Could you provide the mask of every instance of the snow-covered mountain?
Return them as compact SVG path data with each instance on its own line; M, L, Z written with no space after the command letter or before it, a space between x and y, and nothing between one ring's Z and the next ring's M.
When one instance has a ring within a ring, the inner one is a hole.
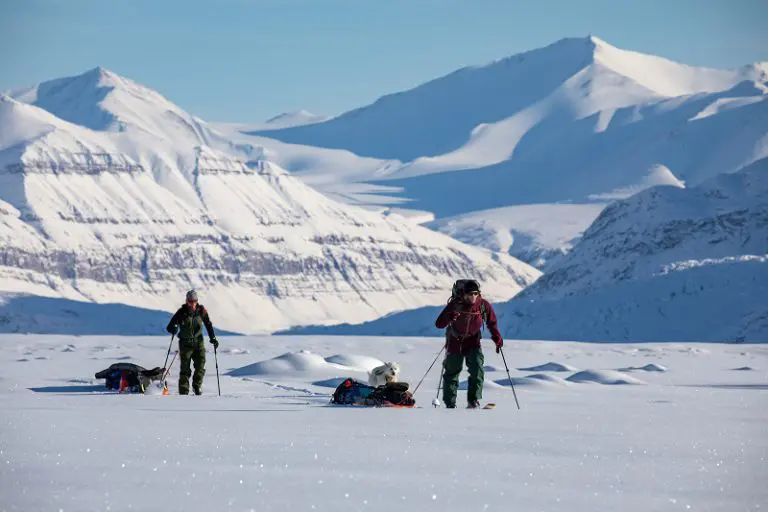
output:
M222 312L223 326L233 331L264 332L304 325L363 322L400 310L442 304L446 287L455 277L478 276L493 300L507 300L541 273L500 252L520 257L550 271L557 271L586 228L605 206L655 185L669 185L683 192L722 172L731 173L768 156L768 64L758 63L735 70L699 69L619 49L593 37L562 40L550 46L481 66L467 68L320 123L304 112L272 119L270 131L248 131L248 125L206 122L188 114L155 91L101 68L18 91L0 102L0 225L6 241L1 291L72 300L131 304L138 319L147 317L143 309L168 311L186 287L210 288L208 303ZM417 226L419 222L454 238L487 249L478 250Z
M555 338L649 340L768 341L768 168L768 157L737 173L721 175L694 188L656 187L609 206L587 230L576 247L523 295L505 304L501 311L509 336L542 337L546 332L557 333Z
M442 302L444 291L457 276L472 275L494 280L498 296L509 298L541 273L511 257L473 248L395 215L386 216L332 201L263 159L246 160L247 148L227 140L198 120L195 129L176 131L180 119L193 119L155 93L144 96L134 83L101 70L61 81L58 88L46 83L17 97L33 101L25 104L5 95L0 101L0 286L6 304L17 294L105 303L120 303L150 309L170 311L179 306L184 290L195 286L223 329L241 332L266 332L294 325L370 319L398 310ZM3 330L24 329L24 319L5 319ZM77 90L86 91L78 100Z
M241 123L219 122L209 122L208 125L218 131L223 132L237 132L244 133L262 130L266 130L279 129L317 123L330 119L328 116L319 116L305 110L299 110L297 111L285 112L270 118L262 123Z
M570 253L560 259L536 282L510 301L496 306L502 332L507 338L606 341L653 341L676 340L768 342L768 168L768 159L764 159L736 173L724 174L693 188L657 186L612 204L603 211ZM361 325L297 331L348 334L424 335L434 331L433 322L440 308L429 307L399 314Z
M190 115L155 91L103 68L97 67L80 75L52 80L10 94L17 100L40 107L62 120L96 131L122 132L132 130L141 131L152 136L161 138L168 142L211 145L211 136L204 122Z
M582 232L587 229L605 206L602 202L582 204L539 204L511 206L459 215L425 223L425 226L453 237L468 244L487 248L491 250L507 253L538 268L545 270L563 255L568 253L578 240Z
M330 119L328 116L319 116L305 110L297 110L299 111L286 112L273 117L267 120L265 124L272 128L284 128L317 123Z
M573 295L589 293L621 281L646 279L668 274L697 264L684 262L708 261L714 262L731 258L764 257L768 251L768 157L737 173L723 174L696 187L684 189L667 186L654 187L625 200L616 202L607 207L586 231L574 250L526 293L526 299L551 300Z
M354 171L343 165L328 167L285 155L285 165L310 184L357 202L371 201L432 212L438 221L451 217L453 226L462 225L465 232L447 231L459 238L492 247L513 232L531 232L525 224L497 223L499 208L534 205L534 210L518 216L521 220L536 216L546 205L567 203L604 205L659 183L692 187L722 172L732 172L768 155L768 63L756 63L733 70L695 68L654 56L618 49L595 37L561 40L549 46L479 66L468 67L318 124L257 132L279 160L281 150L267 140L344 150L379 161L378 167L367 162ZM534 258L553 236L544 232L543 239L521 237L509 249L512 254L531 254ZM566 242L578 236L580 223L567 235L557 223L550 227ZM555 252L566 251L569 242L554 248ZM484 240L475 236L480 230L489 234ZM555 208L551 217L560 218Z
M601 111L637 105L647 101L705 93L727 91L743 81L765 81L768 64L759 63L733 71L690 67L653 56L618 49L595 37L562 39L547 47L515 55L481 66L466 67L406 91L385 96L370 105L345 113L324 123L287 129L267 134L283 141L332 148L346 149L363 156L412 162L421 157L437 157L454 152L468 143L489 145L489 130L501 135L493 125L517 115L518 139L509 138L505 144L496 144L492 155L485 155L486 163L507 158L525 133L547 118L558 114L571 119L584 118ZM475 154L456 164L471 167L484 155ZM612 120L603 115L600 123L604 127ZM599 125L596 118L590 125Z

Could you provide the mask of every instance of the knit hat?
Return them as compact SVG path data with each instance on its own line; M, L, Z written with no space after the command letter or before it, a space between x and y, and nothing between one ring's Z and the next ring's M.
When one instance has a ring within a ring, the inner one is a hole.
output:
M474 280L469 280L464 286L464 293L476 292L480 293L480 288L478 282Z

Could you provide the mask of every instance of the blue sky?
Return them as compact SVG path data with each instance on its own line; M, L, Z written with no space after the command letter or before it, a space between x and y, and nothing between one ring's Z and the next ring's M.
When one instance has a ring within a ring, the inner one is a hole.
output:
M370 103L381 95L407 89L466 65L479 64L545 45L563 37L595 35L618 47L658 55L696 66L733 67L768 58L768 3L764 0L538 0L534 1L372 0L236 0L175 2L160 0L0 0L0 40L2 44L0 91L80 73L99 65L153 88L192 114L213 121L259 122L279 113L303 108L317 114L331 115Z

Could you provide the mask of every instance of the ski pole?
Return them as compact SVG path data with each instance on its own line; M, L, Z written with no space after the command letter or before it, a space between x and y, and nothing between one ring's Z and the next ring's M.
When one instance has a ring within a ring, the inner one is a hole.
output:
M163 382L169 376L171 367L172 367L178 354L178 351L174 351L174 356L171 360L171 362L167 369L164 369L164 373L162 378Z
M516 394L515 390L506 361L503 350L503 348L499 347L499 350L501 354L505 367L506 371L508 375L509 382L513 392L514 398L518 409L519 411L520 407Z
M168 358L169 358L173 343L174 337L175 337L175 333L172 335L165 361L163 367L165 369L168 362Z
M445 365L443 364L440 377L438 384L436 396L435 400L433 401L433 405L436 409L438 407L440 402L439 400L439 396L443 379L445 369Z
M218 396L221 396L220 384L219 375L219 371L217 355L217 347L214 347L215 362L216 368L217 381L218 391Z
M432 368L442 353L445 348L445 344L441 349L432 363L414 390L412 394L415 395L416 391L417 391Z

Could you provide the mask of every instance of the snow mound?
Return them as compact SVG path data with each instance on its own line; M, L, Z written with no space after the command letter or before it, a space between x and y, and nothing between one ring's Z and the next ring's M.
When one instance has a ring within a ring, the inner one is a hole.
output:
M661 365L656 364L652 363L641 367L629 367L623 368L617 371L626 372L636 371L657 372L666 372L667 368Z
M626 375L620 372L611 370L585 370L576 373L565 379L570 382L585 383L595 383L607 385L634 385L645 384L643 381Z
M505 387L504 384L498 383L500 382L486 380L484 383L484 388L500 388ZM468 383L467 379L459 382L459 390L464 391L468 390ZM506 387L509 387L508 381L506 380L503 382L507 382Z
M371 365L377 366L382 363L374 358L366 356L338 354L325 358L321 355L308 350L302 350L295 352L289 352L276 357L231 370L228 375L236 377L261 376L279 377L312 376L319 378L330 378L326 380L319 380L315 385L326 387L337 386L341 381L337 377L353 377L366 381L367 377L363 378L358 374L367 372L366 368Z
M666 372L667 368L661 365L655 364L656 363L653 363L649 364L639 368L640 370L652 372Z
M540 374L523 377L512 377L512 383L515 387L550 388L569 384L562 379L562 378ZM490 383L486 382L486 386L504 388L511 390L510 381L508 378L497 380Z
M741 367L740 367L732 369L732 371L754 371L754 368L747 366L743 366Z
M91 385L96 384L100 384L101 382L100 380L88 379L80 378L77 378L73 379L66 379L65 382L75 384L87 384Z
M538 373L526 376L525 379L532 379L551 383L561 385L568 385L567 381L561 377L552 375Z
M235 355L240 355L249 354L250 350L246 349L236 348L232 347L234 348L230 348L222 349L221 352L226 354Z
M330 369L337 370L338 366L329 363L320 355L307 350L302 350L298 352L287 353L271 359L258 362L230 371L228 375L235 376L257 376L261 375L280 376L289 376L299 373L304 373L319 372Z
M360 355L353 355L335 354L324 359L328 363L349 367L361 371L369 372L374 368L383 364L383 361L372 357Z
M549 362L544 364L536 366L525 368L519 368L520 371L547 372L575 372L579 369L565 364L554 362Z

